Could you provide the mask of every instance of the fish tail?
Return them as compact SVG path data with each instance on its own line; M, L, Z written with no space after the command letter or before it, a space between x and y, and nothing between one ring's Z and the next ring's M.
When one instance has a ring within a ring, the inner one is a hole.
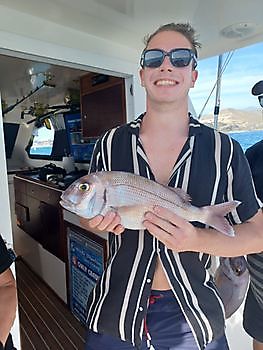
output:
M233 228L225 217L228 213L234 210L241 202L239 201L230 201L228 202L222 203L215 205L203 207L203 210L207 211L206 212L206 218L204 223L214 228L219 231L228 236L235 236L235 233Z

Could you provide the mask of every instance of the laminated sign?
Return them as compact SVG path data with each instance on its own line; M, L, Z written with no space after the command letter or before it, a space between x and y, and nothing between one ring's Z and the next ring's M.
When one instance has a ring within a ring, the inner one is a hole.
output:
M104 249L103 245L85 236L72 227L68 227L68 242L69 272L70 306L71 310L75 317L85 324L87 312L86 307L89 294L96 284L102 273L104 268Z

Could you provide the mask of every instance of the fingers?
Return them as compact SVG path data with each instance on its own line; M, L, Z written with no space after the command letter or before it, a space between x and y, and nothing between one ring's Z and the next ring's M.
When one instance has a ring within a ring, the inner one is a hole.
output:
M180 227L185 226L188 222L181 217L177 215L173 212L169 210L159 206L155 206L154 209L154 214L155 214L163 219L164 219L176 226Z
M145 220L143 224L148 231L160 241L166 245L169 249L173 249L175 250L176 241L176 237L172 235L168 232L159 226L158 226L154 223L152 221ZM150 216L149 219L150 220Z
M188 222L167 209L156 206L154 209L154 213L148 211L145 215L145 220L143 223L146 229L159 240L166 245L166 247L173 250L178 252L181 251L189 250L190 245L189 239L192 235L193 226Z
M121 220L119 215L115 212L112 211L105 214L105 216L99 215L98 215L93 218L88 220L82 218L81 221L85 225L83 226L88 226L92 229L103 231L114 232L112 233L118 234L122 233L124 231L124 227L121 224ZM87 221L86 225L85 221Z

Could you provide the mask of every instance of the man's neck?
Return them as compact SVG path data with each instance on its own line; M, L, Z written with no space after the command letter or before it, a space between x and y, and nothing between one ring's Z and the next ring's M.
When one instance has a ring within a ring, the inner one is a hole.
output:
M182 103L179 107L172 105L160 105L158 106L150 104L147 105L147 110L145 116L143 120L142 128L141 132L145 133L146 132L152 133L156 136L166 134L167 136L171 134L183 137L188 137L189 122L188 109L188 105Z

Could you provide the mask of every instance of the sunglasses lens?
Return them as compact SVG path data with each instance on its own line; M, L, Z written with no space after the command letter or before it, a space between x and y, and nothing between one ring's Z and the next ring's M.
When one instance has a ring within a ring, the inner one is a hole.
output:
M163 52L158 50L147 50L149 51L145 51L143 59L143 63L142 61L144 67L152 68L156 68L160 66L161 66L162 63L164 58Z
M171 52L166 52L160 49L152 49L150 50L146 50L143 54L141 59L141 63L142 67L155 68L157 68L161 66L164 60L165 56L169 56L171 64L175 67L185 67L189 65L192 59L194 60L194 69L196 66L196 61L195 57L193 53L190 49L176 49L169 51Z
M177 50L171 51L170 55L171 63L176 67L184 67L188 66L192 58L191 53L189 50L179 49L181 50Z

